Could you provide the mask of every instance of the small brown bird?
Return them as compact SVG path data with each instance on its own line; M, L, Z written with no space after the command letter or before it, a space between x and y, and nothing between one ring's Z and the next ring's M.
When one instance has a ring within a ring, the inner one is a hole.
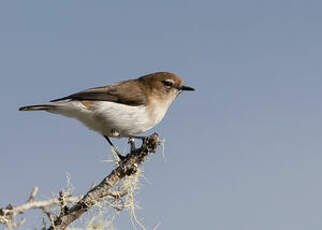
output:
M18 109L21 111L36 111L40 110L77 119L91 129L102 134L111 145L115 148L109 137L133 137L152 128L162 120L169 107L177 96L184 90L193 90L195 89L183 85L183 81L175 74L166 72L157 72L140 77L136 79L124 81L115 84L89 89L61 98L53 100L48 104L35 105L25 106Z

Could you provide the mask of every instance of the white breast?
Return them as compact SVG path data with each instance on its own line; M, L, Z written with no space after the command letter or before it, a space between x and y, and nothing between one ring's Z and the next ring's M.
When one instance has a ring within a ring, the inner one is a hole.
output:
M99 101L101 102L95 102L93 109L95 126L100 126L94 129L99 129L99 131L105 135L112 136L119 136L121 137L126 136L130 136L139 134L152 128L155 124L147 112L146 106L130 106L122 104L111 102Z

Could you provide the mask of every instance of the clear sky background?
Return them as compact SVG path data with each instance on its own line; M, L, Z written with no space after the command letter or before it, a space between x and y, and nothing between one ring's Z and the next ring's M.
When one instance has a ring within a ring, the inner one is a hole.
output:
M160 229L280 230L320 230L322 226L322 52L322 1L251 1L175 0L151 1L16 1L2 0L0 4L0 94L1 98L0 141L0 208L10 203L16 205L25 201L33 186L40 186L39 198L49 198L66 184L65 174L70 172L76 195L85 193L93 183L97 183L112 170L112 166L101 161L111 157L110 148L103 138L71 119L42 112L24 113L18 111L19 106L44 102L87 88L104 85L158 71L168 71L176 73L196 91L183 93L174 103L163 120L154 130L166 139L165 152L167 160L163 161L160 151L144 164L145 176L149 182L142 180L142 187L136 198L144 208L137 213L149 230L161 222ZM24 228L40 227L40 212L32 212ZM115 222L117 229L129 229L130 223L128 216L123 214ZM115 142L121 150L126 150L127 145L125 139Z

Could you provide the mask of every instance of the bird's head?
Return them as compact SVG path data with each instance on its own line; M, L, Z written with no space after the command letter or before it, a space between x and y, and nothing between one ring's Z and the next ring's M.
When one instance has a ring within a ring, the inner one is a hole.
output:
M156 72L158 73L154 73L140 77L138 80L142 82L144 85L149 94L153 97L161 99L171 104L174 99L183 91L193 91L194 89L190 87L183 85L183 83L182 79L175 74L174 73L164 72Z

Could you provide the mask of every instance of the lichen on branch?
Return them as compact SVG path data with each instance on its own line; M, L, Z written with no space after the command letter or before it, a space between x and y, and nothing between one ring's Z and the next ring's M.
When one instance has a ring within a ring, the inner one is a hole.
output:
M129 193L127 190L115 191L111 190L114 188L126 177L130 177L137 174L139 165L143 162L148 155L155 152L160 143L160 142L157 132L143 139L142 147L136 149L132 147L130 153L126 155L123 159L119 161L116 168L97 185L89 190L85 195L74 197L68 193L60 192L58 197L47 200L39 201L35 199L39 188L34 187L28 200L23 205L15 206L9 205L5 208L0 209L0 223L10 228L15 228L21 226L25 221L24 217L19 221L16 220L17 215L22 214L31 209L40 209L48 216L51 225L47 230L62 230L67 228L72 223L79 218L90 209L104 200L110 200L111 206L119 211L122 211L122 206L117 205L120 200ZM59 206L59 214L52 213L49 208L53 206ZM47 229L44 226L43 229Z

